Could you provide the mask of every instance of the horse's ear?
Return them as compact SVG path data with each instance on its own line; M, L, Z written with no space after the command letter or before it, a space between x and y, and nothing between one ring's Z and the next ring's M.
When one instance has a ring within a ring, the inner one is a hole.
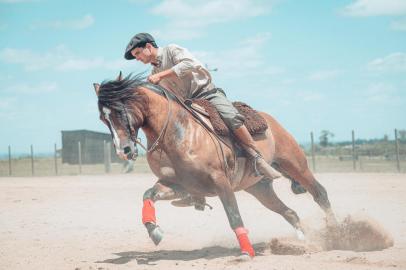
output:
M121 70L116 80L119 81L123 80L122 79L122 72Z
M93 83L94 88L97 96L99 95L100 85L99 83Z

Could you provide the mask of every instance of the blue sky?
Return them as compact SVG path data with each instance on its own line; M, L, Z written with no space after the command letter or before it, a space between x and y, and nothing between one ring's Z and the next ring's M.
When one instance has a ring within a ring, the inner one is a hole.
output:
M209 67L218 69L213 75L215 84L224 89L231 100L245 101L257 109L268 112L275 117L302 143L308 142L311 130L318 136L323 128L333 132L335 141L350 140L352 128L360 138L377 138L387 134L393 139L393 128L406 129L406 0L342 0L338 1L254 0L189 0L142 0L92 1L0 0L0 153L6 153L9 144L15 152L28 152L30 144L34 145L37 152L52 152L54 142L61 146L61 130L86 129L107 132L107 128L98 120L97 101L91 83L116 77L120 69L123 73L149 71L150 67L137 62L123 60L124 49L131 37L138 32L148 32L154 35L159 46L175 43L187 48Z

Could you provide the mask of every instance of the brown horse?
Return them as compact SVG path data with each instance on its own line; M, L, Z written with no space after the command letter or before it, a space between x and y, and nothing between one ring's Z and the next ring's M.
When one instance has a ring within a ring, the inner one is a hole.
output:
M234 149L224 140L219 140L186 109L176 101L176 95L161 87L146 82L138 75L121 78L121 72L118 79L95 85L101 120L107 125L112 135L117 154L124 159L135 159L137 155L137 134L140 127L144 132L148 140L147 159L152 171L158 178L156 184L144 193L142 219L152 240L157 244L162 240L162 232L156 223L154 203L159 200L172 200L184 197L186 193L201 199L207 196L219 196L228 218L231 227L236 234L243 254L247 254L253 257L255 253L249 240L240 215L234 191L244 190L256 197L265 207L280 214L295 228L298 235L304 237L299 217L276 196L271 181L255 174L252 163L244 158L237 158ZM330 206L326 190L315 178L309 169L304 153L291 135L272 117L265 113L261 113L270 127L262 136L254 136L257 146L264 158L286 177L299 183L312 195L314 199L325 212L328 221L335 223L335 218Z

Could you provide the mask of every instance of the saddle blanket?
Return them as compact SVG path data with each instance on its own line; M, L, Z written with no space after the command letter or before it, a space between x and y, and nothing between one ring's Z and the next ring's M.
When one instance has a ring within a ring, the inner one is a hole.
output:
M203 114L207 116L210 120L216 133L221 136L228 136L230 132L228 128L220 116L220 115L216 109L208 100L202 99L196 99L192 101L191 108L198 112ZM246 118L244 124L247 128L251 135L260 134L264 133L268 127L266 120L255 110L248 105L242 102L233 102L234 107ZM199 106L194 106L195 103ZM203 108L203 112L202 113L201 108Z

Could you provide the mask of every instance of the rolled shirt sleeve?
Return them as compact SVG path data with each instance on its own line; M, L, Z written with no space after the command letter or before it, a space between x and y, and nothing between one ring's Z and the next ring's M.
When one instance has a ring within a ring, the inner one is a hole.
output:
M165 47L158 48L157 59L158 64L153 67L152 74L155 74L170 69L177 75L170 78L164 78L161 82L169 86L173 89L177 89L180 94L185 98L191 98L194 94L210 90L215 87L211 80L211 76L208 70L203 66L201 62L194 57L188 50L175 44L171 44Z
M199 61L195 59L191 53L186 49L181 47L175 46L171 46L169 47L173 62L176 64L172 68L172 69L176 74L179 78L183 77L188 73L194 71L192 70L196 70L196 71L202 67L202 65Z

